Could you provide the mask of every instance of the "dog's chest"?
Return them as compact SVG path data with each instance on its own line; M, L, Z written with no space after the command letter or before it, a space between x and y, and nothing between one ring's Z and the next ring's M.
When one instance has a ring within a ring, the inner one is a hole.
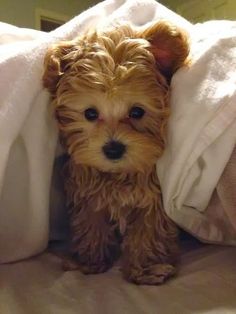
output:
M70 163L68 169L66 185L67 198L73 209L74 210L82 208L95 211L99 211L103 210L108 211L110 216L115 220L120 220L120 217L127 217L132 211L140 209L148 210L152 206L160 200L160 190L155 168L147 174L135 174L131 175L125 174L121 174L117 175L105 173L101 173L91 168L78 167Z
M76 178L74 181L76 186L73 188L76 198L79 203L83 202L92 205L95 211L106 209L113 213L117 213L124 209L141 208L146 208L150 206L150 204L160 197L159 183L157 177L155 169L147 175L116 175L100 173L92 173L84 175L82 172L78 172Z

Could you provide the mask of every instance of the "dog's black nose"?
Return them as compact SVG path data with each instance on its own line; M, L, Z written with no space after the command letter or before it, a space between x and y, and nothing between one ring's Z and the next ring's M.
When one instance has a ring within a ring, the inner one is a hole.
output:
M120 142L116 141L111 141L109 142L102 147L104 148L102 148L105 155L108 159L115 160L120 159L124 154L126 150L126 146Z

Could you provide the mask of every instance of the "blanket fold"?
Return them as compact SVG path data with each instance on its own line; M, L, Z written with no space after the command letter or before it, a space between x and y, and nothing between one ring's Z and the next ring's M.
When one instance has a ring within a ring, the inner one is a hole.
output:
M175 76L172 82L171 105L171 117L169 121L168 144L163 156L157 164L158 173L161 183L165 209L170 217L180 225L202 240L221 243L235 244L236 236L234 229L230 237L226 237L226 228L220 228L215 222L214 214L207 215L206 210L211 201L212 196L235 146L236 138L236 22L214 21L194 26L191 36L192 40L192 64L188 68L180 70ZM232 186L232 194L236 186Z

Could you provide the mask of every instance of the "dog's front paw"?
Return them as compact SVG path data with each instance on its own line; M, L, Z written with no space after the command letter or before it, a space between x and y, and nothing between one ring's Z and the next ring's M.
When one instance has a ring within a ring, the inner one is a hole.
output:
M127 280L136 284L141 285L159 285L165 282L165 281L176 273L176 268L173 266L169 264L155 264L144 268L131 268L129 272L125 272L125 276Z

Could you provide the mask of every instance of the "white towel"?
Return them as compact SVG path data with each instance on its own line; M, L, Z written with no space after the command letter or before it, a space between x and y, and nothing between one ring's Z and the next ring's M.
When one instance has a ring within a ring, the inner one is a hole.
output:
M236 144L236 22L222 21L213 21L197 25L191 30L192 44L192 54L193 62L191 66L177 72L172 81L171 104L171 115L168 128L168 143L164 155L157 164L158 173L161 183L165 209L167 213L173 220L199 238L205 241L232 244L236 244L236 236L234 231L234 237L225 239L225 235L210 216L205 212L215 188Z
M49 234L49 197L51 176L57 138L57 132L49 110L49 95L42 87L41 79L43 71L43 59L48 46L57 41L71 39L91 27L103 27L118 22L129 22L138 27L162 18L166 18L186 28L192 27L189 23L154 0L107 0L84 12L56 30L48 34L25 29L20 29L0 22L0 93L1 97L0 104L0 263L18 260L37 254L46 248Z

